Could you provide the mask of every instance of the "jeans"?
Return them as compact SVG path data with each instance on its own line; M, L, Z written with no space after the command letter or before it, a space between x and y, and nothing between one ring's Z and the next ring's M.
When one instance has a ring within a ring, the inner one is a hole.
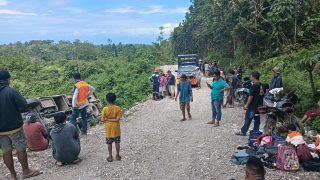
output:
M256 116L255 117L256 111L256 110L251 109L247 109L245 116L244 122L245 120L243 127L241 128L241 132L244 134L246 134L250 126L252 119L254 119L255 123L254 121L254 126L253 130L258 131L259 131L260 123L260 115Z
M70 121L72 125L73 124L76 128L77 129L78 129L77 120L78 116L79 117L80 112L81 113L82 125L82 126L81 130L82 134L87 134L87 107L85 107L81 109L73 109Z
M159 90L160 84L153 84L153 98L157 98L159 94Z
M221 107L223 100L213 100L211 101L212 109L212 120L215 120L220 121L222 116Z

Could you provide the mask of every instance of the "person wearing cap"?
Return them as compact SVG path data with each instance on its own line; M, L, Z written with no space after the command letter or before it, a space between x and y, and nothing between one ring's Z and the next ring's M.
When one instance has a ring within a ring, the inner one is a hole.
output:
M170 94L172 99L174 99L175 95L175 91L176 79L175 77L170 70L166 73L168 73L167 81L169 86L169 92Z
M47 149L49 144L48 138L48 134L46 129L41 123L37 122L37 117L34 113L30 113L26 115L26 119L24 125L23 124L23 129L27 139L28 148L32 151L41 151Z
M158 100L159 93L160 81L159 69L157 68L154 69L154 73L149 79L153 84L153 100Z
M186 119L186 115L185 110L187 110L188 115L189 119L193 119L192 118L190 110L190 101L193 102L193 95L192 90L191 83L188 79L187 81L187 76L184 74L181 75L181 80L177 86L177 92L175 100L176 102L178 97L179 97L180 106L181 112L182 110L183 119L181 119L181 121L185 121Z
M273 74L274 76L271 82L269 89L270 90L277 88L282 88L283 86L282 79L280 75L280 69L278 67L274 67L273 70Z
M23 120L21 114L26 111L27 106L27 102L17 90L13 88L9 87L11 77L9 72L5 70L1 70L0 73L0 144L3 154L3 159L4 163L10 171L10 176L12 180L17 179L17 174L15 170L12 152L14 146L17 153L18 159L22 167L22 174L23 178L27 178L35 176L42 174L42 172L38 170L33 170L29 169L27 153L26 154L27 142L23 129ZM0 177L0 179L4 179L6 177Z
M77 119L78 118L80 113L81 113L82 127L81 129L82 135L87 135L87 108L89 105L89 103L88 99L90 96L95 90L95 88L90 85L86 82L81 80L81 74L77 72L73 74L73 78L75 79L76 83L74 86L72 100L72 109L73 107L72 114L70 120L71 123L77 128L78 128Z

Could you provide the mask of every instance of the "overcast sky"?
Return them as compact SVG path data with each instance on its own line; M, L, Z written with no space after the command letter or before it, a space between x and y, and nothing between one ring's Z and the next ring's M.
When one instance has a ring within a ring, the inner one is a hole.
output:
M107 39L111 38L113 42L132 43L150 43L156 39L159 34L159 27L164 26L167 37L176 25L177 26L184 18L190 4L190 0L0 0L0 44L2 44L19 41L38 40L43 40L48 39L57 41L60 40L72 40L76 39L85 40L96 44L107 43Z

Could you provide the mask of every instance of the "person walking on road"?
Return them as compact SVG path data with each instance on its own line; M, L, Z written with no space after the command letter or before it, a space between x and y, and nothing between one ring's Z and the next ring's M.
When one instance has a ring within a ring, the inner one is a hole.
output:
M154 69L154 73L149 79L153 84L153 100L158 100L160 85L160 79L159 70L160 69L156 68Z
M259 131L260 123L260 116L256 114L258 110L258 107L262 105L263 103L263 99L265 92L263 85L259 80L260 78L260 73L256 71L253 71L251 75L251 79L253 83L253 84L250 89L250 92L248 100L245 106L244 105L244 110L246 110L246 112L244 120L244 124L241 129L240 131L235 134L241 136L246 136L246 134L250 126L252 120L254 119L254 126L253 130L258 131Z
M187 80L187 76L184 74L181 75L181 80L177 86L177 94L175 100L176 102L178 97L179 97L180 104L180 108L182 112L183 117L181 120L181 121L185 121L186 119L186 114L185 110L187 110L188 115L189 119L193 119L192 118L190 110L190 102L193 102L193 96L192 89L190 81Z
M171 96L172 99L174 99L175 95L175 89L176 79L175 77L170 70L166 73L168 73L167 81L169 86L169 92Z
M26 111L27 106L27 102L21 95L18 91L13 88L9 88L11 76L9 72L5 70L1 70L0 73L0 145L2 150L4 163L10 171L10 176L11 180L15 180L18 179L17 174L14 167L13 154L12 156L13 145L17 153L18 159L22 167L22 174L23 178L28 178L40 175L42 172L38 170L33 170L29 169L28 161L28 157L26 151L27 145L27 141L23 129L23 120L21 114ZM3 173L0 178L1 179L5 179Z
M77 128L78 128L77 121L77 117L78 119L80 112L81 114L82 123L82 127L81 129L82 135L87 135L87 108L89 105L88 97L95 91L95 88L91 86L86 82L81 80L81 74L77 72L73 74L73 78L75 79L76 83L74 86L73 94L72 99L72 108L73 108L71 117L70 122Z
M214 127L216 127L220 126L220 123L222 115L221 108L223 101L223 92L229 89L229 85L220 77L220 73L219 71L215 71L213 74L213 82L211 86L208 82L206 82L208 87L211 89L211 96L212 114L212 121L208 122L208 124L213 124Z

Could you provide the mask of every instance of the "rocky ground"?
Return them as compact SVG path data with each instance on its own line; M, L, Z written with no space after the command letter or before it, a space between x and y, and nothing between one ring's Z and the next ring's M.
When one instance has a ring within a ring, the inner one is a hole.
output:
M247 137L239 137L234 135L243 123L244 112L240 107L225 109L223 111L222 127L215 128L205 123L211 119L211 114L209 90L205 85L206 79L203 79L202 86L203 88L198 90L194 89L194 102L191 104L193 119L184 122L180 122L181 116L178 103L171 99L167 98L160 101L155 101L149 100L135 107L121 123L122 129L122 138L121 147L122 161L107 162L107 149L104 138L104 129L103 125L90 129L90 135L81 138L82 148L80 156L83 160L80 164L61 167L57 167L51 155L51 151L47 150L43 152L28 152L31 167L42 170L44 173L40 176L32 179L36 180L49 179L47 180L58 179L100 180L109 179L166 179L170 180L175 179L183 180L192 179L204 179L225 180L233 178L236 179L244 179L244 166L238 166L231 163L230 158L238 145L245 145L247 141ZM268 170L265 179L320 179L320 173L312 173L300 171L296 173L282 172L278 171ZM8 173L1 159L0 164L0 178L2 178ZM16 169L21 171L20 166L16 160ZM164 69L173 68L169 66Z

